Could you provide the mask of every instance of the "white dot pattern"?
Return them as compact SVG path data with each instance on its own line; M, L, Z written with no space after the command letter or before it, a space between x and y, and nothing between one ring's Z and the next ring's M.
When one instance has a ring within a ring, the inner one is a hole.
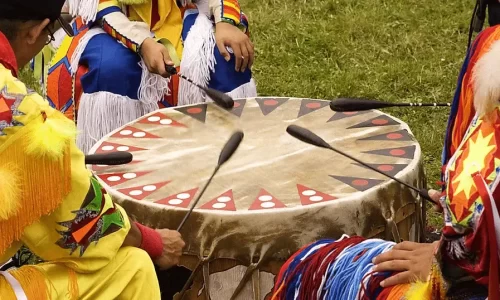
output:
M111 176L106 179L111 182L115 182L121 180L121 177L119 176Z
M129 193L131 196L138 196L143 194L143 191L139 190L134 190Z
M144 191L151 192L156 190L158 188L154 185L147 185L149 186L144 186L143 189Z
M146 136L146 133L144 132L137 132L132 135L137 138L141 138Z
M226 207L226 204L224 203L217 202L219 203L215 203L211 206L215 209L222 209Z
M137 177L137 174L135 173L127 173L123 175L123 178L128 179L132 179Z
M161 118L158 116L152 116L148 118L148 121L153 122L158 122Z
M271 208L277 205L273 202L264 202L260 204L262 208Z
M170 119L162 119L160 122L160 124L165 125L169 125L173 123L174 122Z
M314 202L318 202L323 200L323 197L319 196L313 196L309 198L310 200L310 201Z
M222 203L231 201L231 198L227 196L222 196L221 198L220 196L217 200L217 201Z
M306 190L302 192L302 195L307 196L312 196L316 195L316 191L312 190Z
M183 203L183 200L177 199L172 199L168 201L169 204L174 205L179 205Z
M130 148L127 146L121 146L116 149L119 151L128 151Z
M191 197L190 194L186 193L181 193L183 194L179 194L178 193L177 198L182 199L189 199Z
M114 146L109 145L107 146L103 146L101 149L104 151L110 151L114 150Z
M120 135L122 135L126 136L132 134L132 131L130 130L124 130L120 132Z
M263 195L258 198L260 201L267 202L265 201L270 201L274 198L272 196L268 195Z

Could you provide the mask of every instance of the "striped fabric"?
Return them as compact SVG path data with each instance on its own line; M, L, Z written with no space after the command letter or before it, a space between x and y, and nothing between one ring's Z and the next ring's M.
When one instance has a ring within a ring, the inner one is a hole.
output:
M237 0L221 0L222 7L221 16L222 20L227 21L235 25L239 25L241 22L241 9L239 4Z

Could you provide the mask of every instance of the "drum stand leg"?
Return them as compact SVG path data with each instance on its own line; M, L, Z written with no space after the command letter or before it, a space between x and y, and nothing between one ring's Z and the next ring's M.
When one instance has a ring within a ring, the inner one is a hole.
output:
M193 271L185 284L182 289L178 298L179 300L183 300L184 297L186 293L193 281L195 277L199 271L200 267L202 267L205 262L205 260L203 259L201 259Z
M261 299L260 282L260 273L258 269L257 271L253 273L252 279L254 298L254 300L259 300Z

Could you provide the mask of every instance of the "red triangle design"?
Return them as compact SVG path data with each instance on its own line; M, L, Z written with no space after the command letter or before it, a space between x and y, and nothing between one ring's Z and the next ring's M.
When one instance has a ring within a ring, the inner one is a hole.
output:
M131 126L126 126L121 130L112 135L111 137L116 138L138 138L136 139L145 138L160 138L160 137L149 133Z
M120 144L107 142L103 142L100 146L95 152L97 154L104 153L108 153L116 151L126 151L130 152L137 151L144 151L149 149L146 149L137 147Z
M121 189L117 190L121 193L133 198L134 199L138 200L142 200L158 190L164 186L171 182L172 181L167 181L163 182L151 184L148 184L131 188Z
M155 114L145 117L138 121L138 123L142 124L159 125L171 126L182 127L187 127L187 126L177 121L176 121L162 113L155 113Z
M228 190L228 191L220 195L214 199L206 203L202 206L201 205L200 209L213 210L215 210L236 211L233 194L232 190Z
M270 193L263 189L262 188L258 196L250 207L249 210L261 210L270 209L283 208L287 207L283 203L273 196Z
M98 177L102 179L107 185L111 186L115 186L123 183L129 180L131 180L145 175L151 172L123 172L121 173L117 173L99 174Z
M168 197L155 202L156 203L165 205L170 206L184 208L188 208L191 202L194 198L198 189L199 188L196 188L176 194L172 195Z
M303 185L297 184L297 187L298 191L301 201L302 205L310 205L318 203L327 201L336 200L337 198L310 188Z

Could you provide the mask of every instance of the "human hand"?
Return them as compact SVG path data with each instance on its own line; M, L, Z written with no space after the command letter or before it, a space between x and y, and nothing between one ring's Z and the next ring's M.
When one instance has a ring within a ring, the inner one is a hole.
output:
M182 251L186 243L183 241L180 233L176 231L165 229L157 229L156 231L160 234L163 244L163 250L162 255L153 262L162 270L165 270L177 265L179 262L182 255Z
M218 48L222 56L228 61L230 60L230 55L225 46L231 47L234 53L236 61L235 68L236 72L244 72L247 68L251 69L254 61L254 46L249 37L234 25L224 22L220 22L216 24L215 38Z
M152 38L145 39L140 48L140 53L150 73L158 74L164 77L169 77L171 74L166 71L165 65L169 65L173 66L174 64L171 60L170 56L166 47L163 45L157 42Z
M428 192L429 195L433 202L433 207L434 211L438 212L442 212L443 210L442 205L441 207L440 201L441 195L442 193L436 190L430 189Z
M409 242L403 242L394 246L392 250L382 254L374 258L373 262L375 265L373 271L378 272L382 272L389 271L398 273L388 278L381 282L381 287L387 287L400 284L404 284L414 282L418 280L424 281L428 281L430 275L434 251L439 241L429 244Z

